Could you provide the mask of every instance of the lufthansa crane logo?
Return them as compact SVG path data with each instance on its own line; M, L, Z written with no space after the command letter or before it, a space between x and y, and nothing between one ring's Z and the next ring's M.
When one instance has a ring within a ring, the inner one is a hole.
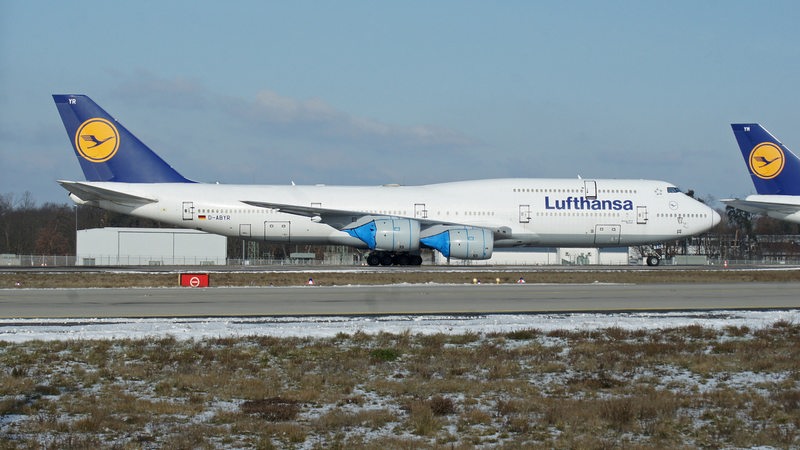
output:
M110 121L100 118L93 118L87 120L79 126L75 136L75 146L82 157L89 161L97 163L106 161L112 158L119 148L119 134L117 129Z
M772 142L765 142L755 146L750 154L749 161L749 166L753 174L763 179L770 179L774 178L780 174L784 167L785 159L783 150Z

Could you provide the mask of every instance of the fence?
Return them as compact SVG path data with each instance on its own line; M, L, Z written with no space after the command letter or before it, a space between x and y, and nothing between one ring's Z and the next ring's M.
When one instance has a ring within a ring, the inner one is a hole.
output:
M4 255L0 255L0 266L42 267L46 267L50 266L55 267L74 266L76 263L76 257L73 255Z
M227 258L200 257L164 256L130 255L90 255L86 256L82 255L76 260L75 265L82 266L188 266L198 266L227 265Z
M101 256L83 257L78 261L74 255L15 255L1 254L0 259L0 267L61 267L82 266L86 267L97 266L266 266L276 265L297 266L350 266L363 264L361 260L335 257L327 259L293 258L280 259L272 258L237 259L192 257L176 257L172 258L139 256ZM733 268L752 266L791 266L800 265L800 258L784 258L766 257L761 259L708 259L707 265ZM489 263L493 265L570 265L566 264L534 262L522 260ZM450 265L485 265L486 261L463 261L453 260ZM685 265L677 260L662 260L663 265ZM641 265L640 260L634 260L629 265Z
M274 258L244 259L200 257L127 256L107 255L93 255L86 257L77 258L73 255L5 255L0 255L0 267L58 267L81 266L85 267L98 266L253 266L276 265L357 265L361 262L349 262L345 259L336 258L329 260L302 258L272 259Z

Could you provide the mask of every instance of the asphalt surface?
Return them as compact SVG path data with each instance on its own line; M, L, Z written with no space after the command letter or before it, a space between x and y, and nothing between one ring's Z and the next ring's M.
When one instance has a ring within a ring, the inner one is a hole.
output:
M0 318L212 317L400 314L534 313L563 312L676 311L730 309L777 309L800 308L800 283L618 284L524 284L348 286L344 287L312 286L282 287L65 289L0 289Z

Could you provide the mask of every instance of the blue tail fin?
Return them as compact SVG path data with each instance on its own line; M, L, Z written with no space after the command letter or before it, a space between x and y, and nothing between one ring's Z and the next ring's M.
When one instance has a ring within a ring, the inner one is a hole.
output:
M53 95L54 100L87 181L104 181L144 183L192 182L182 176L86 95Z
M732 128L758 194L767 195L800 195L800 159L787 148L777 139L759 124L731 124Z

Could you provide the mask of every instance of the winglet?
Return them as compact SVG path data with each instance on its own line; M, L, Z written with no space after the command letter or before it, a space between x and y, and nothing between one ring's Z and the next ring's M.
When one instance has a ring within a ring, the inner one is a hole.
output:
M107 181L137 183L154 183L191 182L180 174L87 96L83 95L53 95L53 97L69 138L87 181Z
M730 124L758 194L765 195L800 195L800 159L786 147L776 138L759 124L754 123L750 124Z

